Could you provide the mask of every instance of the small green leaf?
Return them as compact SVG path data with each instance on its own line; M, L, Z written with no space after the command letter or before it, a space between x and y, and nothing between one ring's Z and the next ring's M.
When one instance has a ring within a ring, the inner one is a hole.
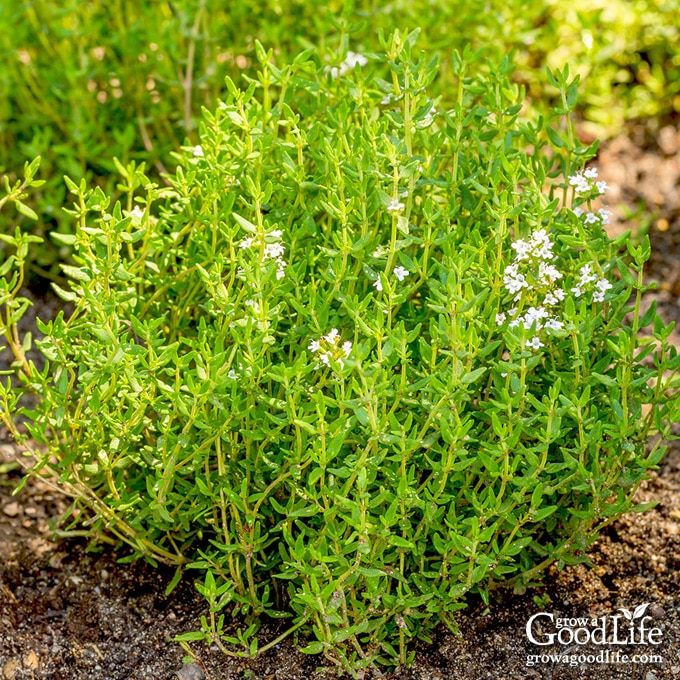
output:
M33 220L39 220L37 213L31 208L22 202L16 199L15 204L18 212L23 215Z

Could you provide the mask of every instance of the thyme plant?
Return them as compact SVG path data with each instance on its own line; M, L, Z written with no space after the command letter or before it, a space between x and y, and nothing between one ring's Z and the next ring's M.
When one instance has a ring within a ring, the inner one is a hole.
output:
M596 148L579 144L569 116L576 103L576 84L566 69L548 74L561 99L548 118L522 118L523 91L510 81L512 62L483 66L473 51L453 52L451 73L441 76L437 62L414 50L416 34L396 34L382 41L383 53L347 55L340 66L328 69L310 49L283 66L258 44L259 73L243 90L227 79L228 98L203 116L199 144L182 147L167 187L149 181L143 165L116 163L122 201L70 180L74 234L58 237L74 251L74 264L62 266L70 284L57 290L74 311L39 323L44 369L27 357L32 338L19 335L21 271L31 235L1 236L17 253L2 266L2 330L15 358L15 387L8 377L0 392L3 421L32 457L32 473L55 481L73 500L65 531L125 544L130 555L177 566L177 579L190 567L210 607L202 628L180 637L184 646L205 638L228 654L256 654L258 622L265 616L289 619L282 635L297 631L308 637L304 652L320 654L352 674L371 664L408 664L410 641L427 636L440 621L455 629L455 613L470 595L487 599L494 586L531 584L548 565L577 562L601 529L633 506L635 488L660 460L678 410L676 374L680 361L654 308L642 314L643 269L650 243L606 237L605 187L589 162ZM247 625L236 637L227 632L225 615L246 617ZM455 105L443 109L430 90L449 88ZM25 391L39 398L31 410L17 405Z

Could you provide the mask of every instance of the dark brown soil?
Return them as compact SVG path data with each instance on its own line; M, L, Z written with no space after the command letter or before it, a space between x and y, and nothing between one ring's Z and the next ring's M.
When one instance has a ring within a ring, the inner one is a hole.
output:
M195 664L183 666L184 650L171 639L177 634L198 629L207 606L187 578L167 597L164 592L173 572L141 563L117 564L118 555L102 546L89 552L87 543L74 539L58 543L51 541L50 521L66 510L67 500L42 483L31 479L17 496L11 494L22 477L13 445L0 442L0 679L31 678L114 680L179 678L183 680L256 679L288 680L337 678L336 670L317 666L324 661L296 652L294 640L287 640L255 660L226 657L214 647L192 643ZM419 646L413 667L382 676L394 680L519 680L539 678L550 680L668 680L680 678L680 451L672 448L660 469L639 492L639 502L658 501L657 507L644 514L629 514L610 526L588 554L592 567L583 564L549 572L543 586L523 594L501 593L489 608L474 600L458 618L460 636L440 629L432 644ZM659 282L659 289L647 295L647 303L655 298L666 320L680 320L680 191L680 132L674 124L657 129L641 126L603 148L597 163L601 178L609 183L608 203L614 214L612 233L628 228L651 236L654 251L647 272L648 280ZM526 622L531 615L544 610L558 618L611 616L647 603L652 625L661 629L661 644L621 647L624 654L657 654L663 659L649 662L571 664L555 661L528 665L529 655L555 653L595 655L601 648L557 644L539 648L527 639ZM264 626L260 636L261 644L276 637L277 629Z

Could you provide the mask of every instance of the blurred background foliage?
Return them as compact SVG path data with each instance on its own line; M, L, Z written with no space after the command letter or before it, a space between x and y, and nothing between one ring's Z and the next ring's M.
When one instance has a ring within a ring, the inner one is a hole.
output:
M510 52L515 64L515 79L526 87L530 113L537 114L557 96L544 74L546 66L555 69L569 64L571 72L580 74L580 130L584 136L605 138L617 134L627 121L642 117L662 117L680 111L680 0L455 0L333 1L323 5L307 0L182 0L141 2L129 0L0 0L0 173L14 176L28 159L42 155L42 176L48 181L34 197L32 207L40 217L33 233L69 232L69 218L59 208L68 202L62 175L95 182L114 196L112 159L145 161L152 177L174 169L171 152L183 144L197 144L201 106L211 107L224 91L224 78L256 75L255 40L274 50L276 62L281 64L306 47L314 47L321 62L338 66L349 50L369 55L378 49L378 30L421 28L419 47L441 54L443 76L433 86L432 97L439 99L437 107L447 108L453 88L447 76L452 50L469 43L495 59ZM57 262L69 254L47 239L32 267L34 277L54 278ZM365 68L381 68L374 60Z

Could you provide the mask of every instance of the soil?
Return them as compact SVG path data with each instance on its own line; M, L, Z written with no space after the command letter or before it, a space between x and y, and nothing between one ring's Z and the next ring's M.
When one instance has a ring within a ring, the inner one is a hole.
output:
M320 657L305 656L296 650L294 640L286 640L255 660L226 657L217 649L192 642L193 663L182 663L186 653L172 638L180 633L200 629L200 618L207 613L205 602L186 577L170 595L164 595L173 571L143 563L119 564L120 554L76 539L54 542L50 523L67 509L67 499L40 481L29 479L18 495L11 494L23 477L17 462L18 451L9 441L0 442L0 679L34 678L111 680L164 679L322 680L338 677L334 668L319 667ZM383 675L391 680L522 680L529 679L668 680L680 678L680 447L672 446L664 462L638 492L638 502L656 501L658 505L647 513L626 515L608 528L588 554L590 563L549 570L542 586L522 594L501 592L488 608L474 600L457 618L460 634L438 630L432 643L418 645L413 666ZM613 213L612 234L631 227L638 234L649 232L654 252L646 270L647 280L658 282L658 289L645 295L647 304L656 299L663 318L680 322L680 190L680 129L676 121L663 126L639 125L601 149L597 163L600 177L611 186L606 198ZM648 626L659 628L660 645L627 645L620 648L623 654L656 654L661 659L622 663L570 663L540 662L532 666L530 655L555 653L595 655L604 647L558 644L540 647L527 640L526 626L529 616L544 611L558 618L626 616L620 609L632 610L647 603ZM259 643L276 638L277 628L264 624ZM48 314L51 302L42 301Z

